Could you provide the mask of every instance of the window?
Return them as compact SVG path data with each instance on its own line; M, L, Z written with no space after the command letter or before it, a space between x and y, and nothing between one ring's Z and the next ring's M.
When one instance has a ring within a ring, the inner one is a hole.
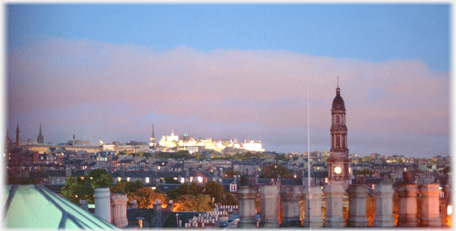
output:
M237 184L233 183L231 183L230 186L230 192L236 192L237 190Z

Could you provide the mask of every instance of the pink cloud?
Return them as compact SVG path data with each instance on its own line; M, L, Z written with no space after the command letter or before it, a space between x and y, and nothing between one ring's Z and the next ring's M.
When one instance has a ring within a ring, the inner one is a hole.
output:
M141 116L151 112L158 114L180 116L192 116L204 121L231 123L250 122L273 128L306 127L307 81L310 85L311 123L315 129L329 129L331 102L335 95L336 77L340 77L341 94L345 101L349 131L366 131L384 134L426 134L449 135L449 73L430 70L422 60L391 60L379 63L357 60L337 59L329 57L314 57L287 51L265 50L215 50L207 53L183 46L167 51L157 51L134 45L119 45L90 40L75 41L56 38L52 38L29 46L8 55L8 108L10 117L28 113L32 114L43 109L63 110L80 105L106 105L112 102L125 102L129 109L128 113Z

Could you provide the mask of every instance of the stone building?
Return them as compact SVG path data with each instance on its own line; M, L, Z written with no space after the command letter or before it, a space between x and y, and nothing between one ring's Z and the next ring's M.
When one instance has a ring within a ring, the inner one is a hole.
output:
M330 130L331 134L331 142L330 157L328 160L328 185L333 185L335 184L342 185L347 191L350 179L349 167L350 161L348 155L349 152L347 146L347 136L346 117L344 101L340 94L340 89L338 85L336 91L336 96L333 101L332 106L331 112L332 118L331 117L332 125Z

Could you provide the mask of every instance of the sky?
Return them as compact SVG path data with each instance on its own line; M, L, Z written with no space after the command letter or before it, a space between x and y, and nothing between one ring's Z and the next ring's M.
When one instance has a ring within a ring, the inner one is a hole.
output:
M141 4L5 4L5 54L6 126L10 138L15 140L15 130L19 123L21 138L36 140L41 125L45 143L67 142L75 135L77 140L90 140L93 144L117 142L125 143L131 140L149 142L154 124L156 140L171 133L213 139L259 140L267 151L302 153L308 151L307 136L309 127L310 150L330 150L331 104L336 94L337 80L345 103L349 153L363 155L372 153L424 157L450 154L450 4L328 4L306 3L272 4Z

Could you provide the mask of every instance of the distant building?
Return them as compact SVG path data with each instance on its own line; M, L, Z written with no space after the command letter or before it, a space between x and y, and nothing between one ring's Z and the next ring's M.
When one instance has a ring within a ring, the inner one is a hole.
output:
M248 151L255 152L263 152L265 151L262 147L261 141L255 142L257 141L250 140L248 141L244 141L243 148L244 149Z
M257 152L263 152L265 151L262 147L261 141L257 141L247 140L242 144L238 143L236 139L226 139L212 140L211 138L203 139L200 138L196 139L190 136L186 133L182 136L174 135L173 131L170 136L162 136L162 137L158 144L157 151L167 152L186 151L192 154L193 153L199 152L199 153L207 151L213 152L228 153L242 153L246 151Z

